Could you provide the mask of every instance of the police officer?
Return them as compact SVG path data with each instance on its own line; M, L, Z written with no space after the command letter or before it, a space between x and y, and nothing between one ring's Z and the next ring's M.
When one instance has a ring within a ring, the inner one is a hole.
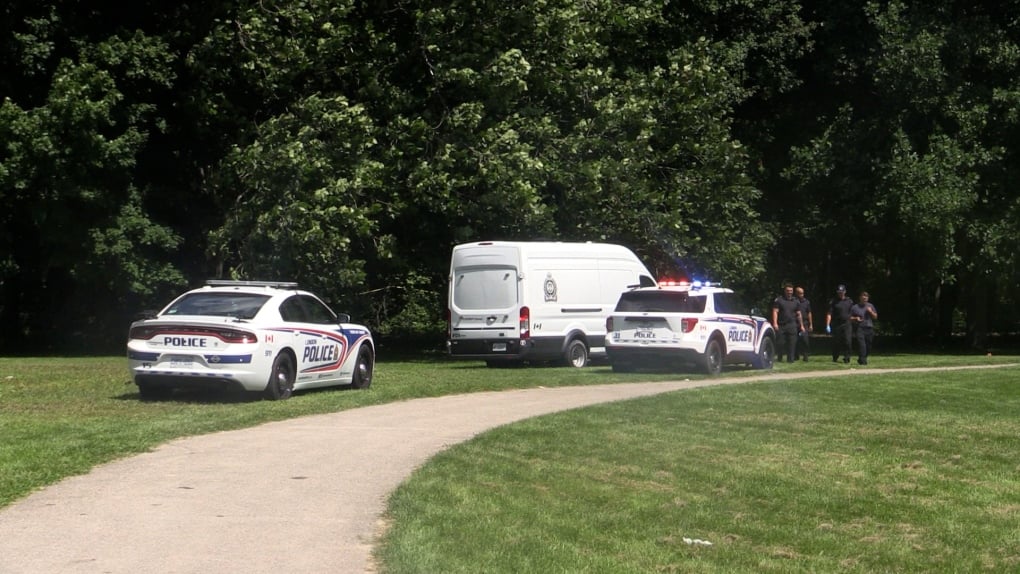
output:
M797 334L804 329L799 310L799 301L793 296L794 292L793 286L787 282L784 286L784 294L775 299L772 306L772 324L786 353L788 363L793 363L795 359Z
M861 365L867 365L869 355L873 345L874 327L873 321L878 318L877 310L869 301L869 295L867 291L862 291L859 296L858 303L852 306L850 310L850 320L855 326L859 357L857 362Z
M842 284L837 287L836 298L829 300L829 309L826 316L826 333L832 333L832 362L837 362L839 355L842 355L844 363L849 363L852 349L852 326L850 322L850 311L854 304L852 300L846 296L846 287Z
M795 297L799 304L798 308L800 315L800 330L798 333L796 353L797 357L802 357L804 361L808 361L810 353L810 336L813 329L813 316L810 301L806 298L804 288L800 286L795 288Z

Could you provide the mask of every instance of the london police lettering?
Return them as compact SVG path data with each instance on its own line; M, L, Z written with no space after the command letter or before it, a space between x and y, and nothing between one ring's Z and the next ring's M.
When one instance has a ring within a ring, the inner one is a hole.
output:
M304 339L304 346L301 357L301 364L305 366L300 371L306 374L333 371L340 367L341 363L346 358L345 351L348 344L341 333L339 339L334 333L316 332L302 332L302 335L309 338Z
M728 332L727 338L731 342L751 342L751 331L747 330L740 330L735 327L731 327Z
M334 344L327 344L325 345L314 345L306 346L303 353L303 363L309 363L330 362L338 360L340 355L338 346Z

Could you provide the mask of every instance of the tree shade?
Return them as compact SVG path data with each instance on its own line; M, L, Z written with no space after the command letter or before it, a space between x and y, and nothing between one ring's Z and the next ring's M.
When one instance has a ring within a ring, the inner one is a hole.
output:
M304 2L215 2L170 6L155 2L70 4L6 3L0 19L0 95L0 353L117 350L132 315L210 277L299 280L386 337L440 346L449 249L459 242L483 239L552 239L620 242L634 249L658 272L720 279L764 304L787 279L805 285L819 309L836 283L871 291L887 330L923 337L963 332L978 346L987 333L1017 329L1019 198L1013 190L1020 86L1017 26L1002 3L892 2L855 6L807 1L694 2L557 0L519 5L485 0L372 2L311 0Z

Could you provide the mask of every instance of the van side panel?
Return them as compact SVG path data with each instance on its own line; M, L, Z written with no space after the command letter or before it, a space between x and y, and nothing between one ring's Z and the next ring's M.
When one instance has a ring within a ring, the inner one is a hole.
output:
M558 357L570 333L577 332L588 334L604 331L599 270L597 255L593 253L577 253L572 257L535 255L526 259L525 290L530 304L532 320L531 333L538 352L551 358Z

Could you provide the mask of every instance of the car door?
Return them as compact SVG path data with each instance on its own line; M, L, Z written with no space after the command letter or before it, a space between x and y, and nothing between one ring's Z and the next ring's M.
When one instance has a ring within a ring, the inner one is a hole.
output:
M305 294L294 294L281 304L281 316L299 332L296 347L298 379L308 387L332 384L342 379L342 365L348 353L347 339L342 334L335 314L323 303L315 297Z
M714 296L715 311L724 325L728 353L739 352L754 352L756 343L757 327L755 322L750 315L746 313L747 310L733 292L716 292Z

